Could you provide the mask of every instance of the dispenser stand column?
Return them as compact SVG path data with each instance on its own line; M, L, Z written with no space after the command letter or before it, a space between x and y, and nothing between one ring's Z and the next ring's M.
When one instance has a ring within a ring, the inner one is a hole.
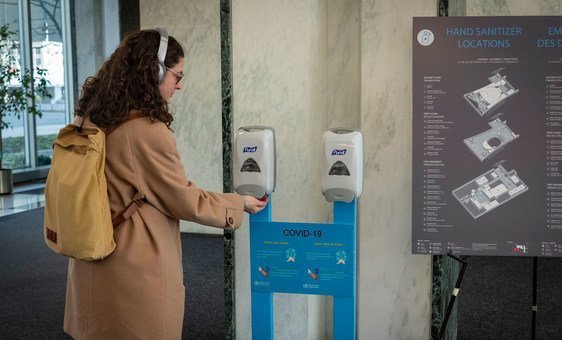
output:
M273 292L261 292L252 290L251 294L252 326L252 338L255 339L274 340L273 297ZM272 208L271 199L271 195L269 195L269 202L266 207L260 212L250 216L250 223L251 227L255 222L271 222L271 214Z
M352 296L341 296L335 295L333 299L334 321L333 325L334 329L334 339L356 339L356 293L357 289L356 278L356 250L352 255L352 262L355 267L353 271L353 292ZM334 202L334 224L348 224L353 225L353 243L356 244L356 199L349 203L341 202Z

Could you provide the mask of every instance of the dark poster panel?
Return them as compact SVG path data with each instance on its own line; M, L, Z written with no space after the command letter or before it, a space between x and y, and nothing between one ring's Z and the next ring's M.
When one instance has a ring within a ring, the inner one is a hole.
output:
M473 255L562 256L562 17L447 17L443 18L413 18L413 176L412 209L412 252L419 254L445 254L450 249L456 254Z

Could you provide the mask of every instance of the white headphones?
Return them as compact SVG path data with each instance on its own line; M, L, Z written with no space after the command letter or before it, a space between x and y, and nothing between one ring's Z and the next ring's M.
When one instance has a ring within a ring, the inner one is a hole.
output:
M154 28L160 35L160 42L157 57L158 55L158 64L159 68L158 79L158 83L161 84L164 80L166 69L164 62L165 60L168 44L168 34L166 30L162 28Z

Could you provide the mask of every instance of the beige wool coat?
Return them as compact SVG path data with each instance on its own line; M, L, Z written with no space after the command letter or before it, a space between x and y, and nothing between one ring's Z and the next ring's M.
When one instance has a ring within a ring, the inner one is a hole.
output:
M114 236L117 246L114 252L102 260L90 262L69 259L64 330L76 339L180 339L184 313L185 289L183 282L182 256L179 227L179 219L188 220L215 227L234 229L242 224L244 203L241 195L206 192L199 189L186 178L172 132L162 123L152 123L149 118L144 117L128 121L110 134L106 141L106 173L111 210L113 218L130 203L137 192L148 200L133 216L115 229Z

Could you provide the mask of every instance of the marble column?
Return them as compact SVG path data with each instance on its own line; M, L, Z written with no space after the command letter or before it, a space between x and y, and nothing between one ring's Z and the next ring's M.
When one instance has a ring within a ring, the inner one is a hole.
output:
M222 112L222 124L223 192L233 192L232 144L233 133L232 90L232 29L231 10L232 8L230 0L220 0L220 7L221 58L221 80ZM224 272L225 294L225 339L231 340L236 338L236 319L235 306L236 302L235 261L235 232L227 230L225 230L223 235L224 245Z

